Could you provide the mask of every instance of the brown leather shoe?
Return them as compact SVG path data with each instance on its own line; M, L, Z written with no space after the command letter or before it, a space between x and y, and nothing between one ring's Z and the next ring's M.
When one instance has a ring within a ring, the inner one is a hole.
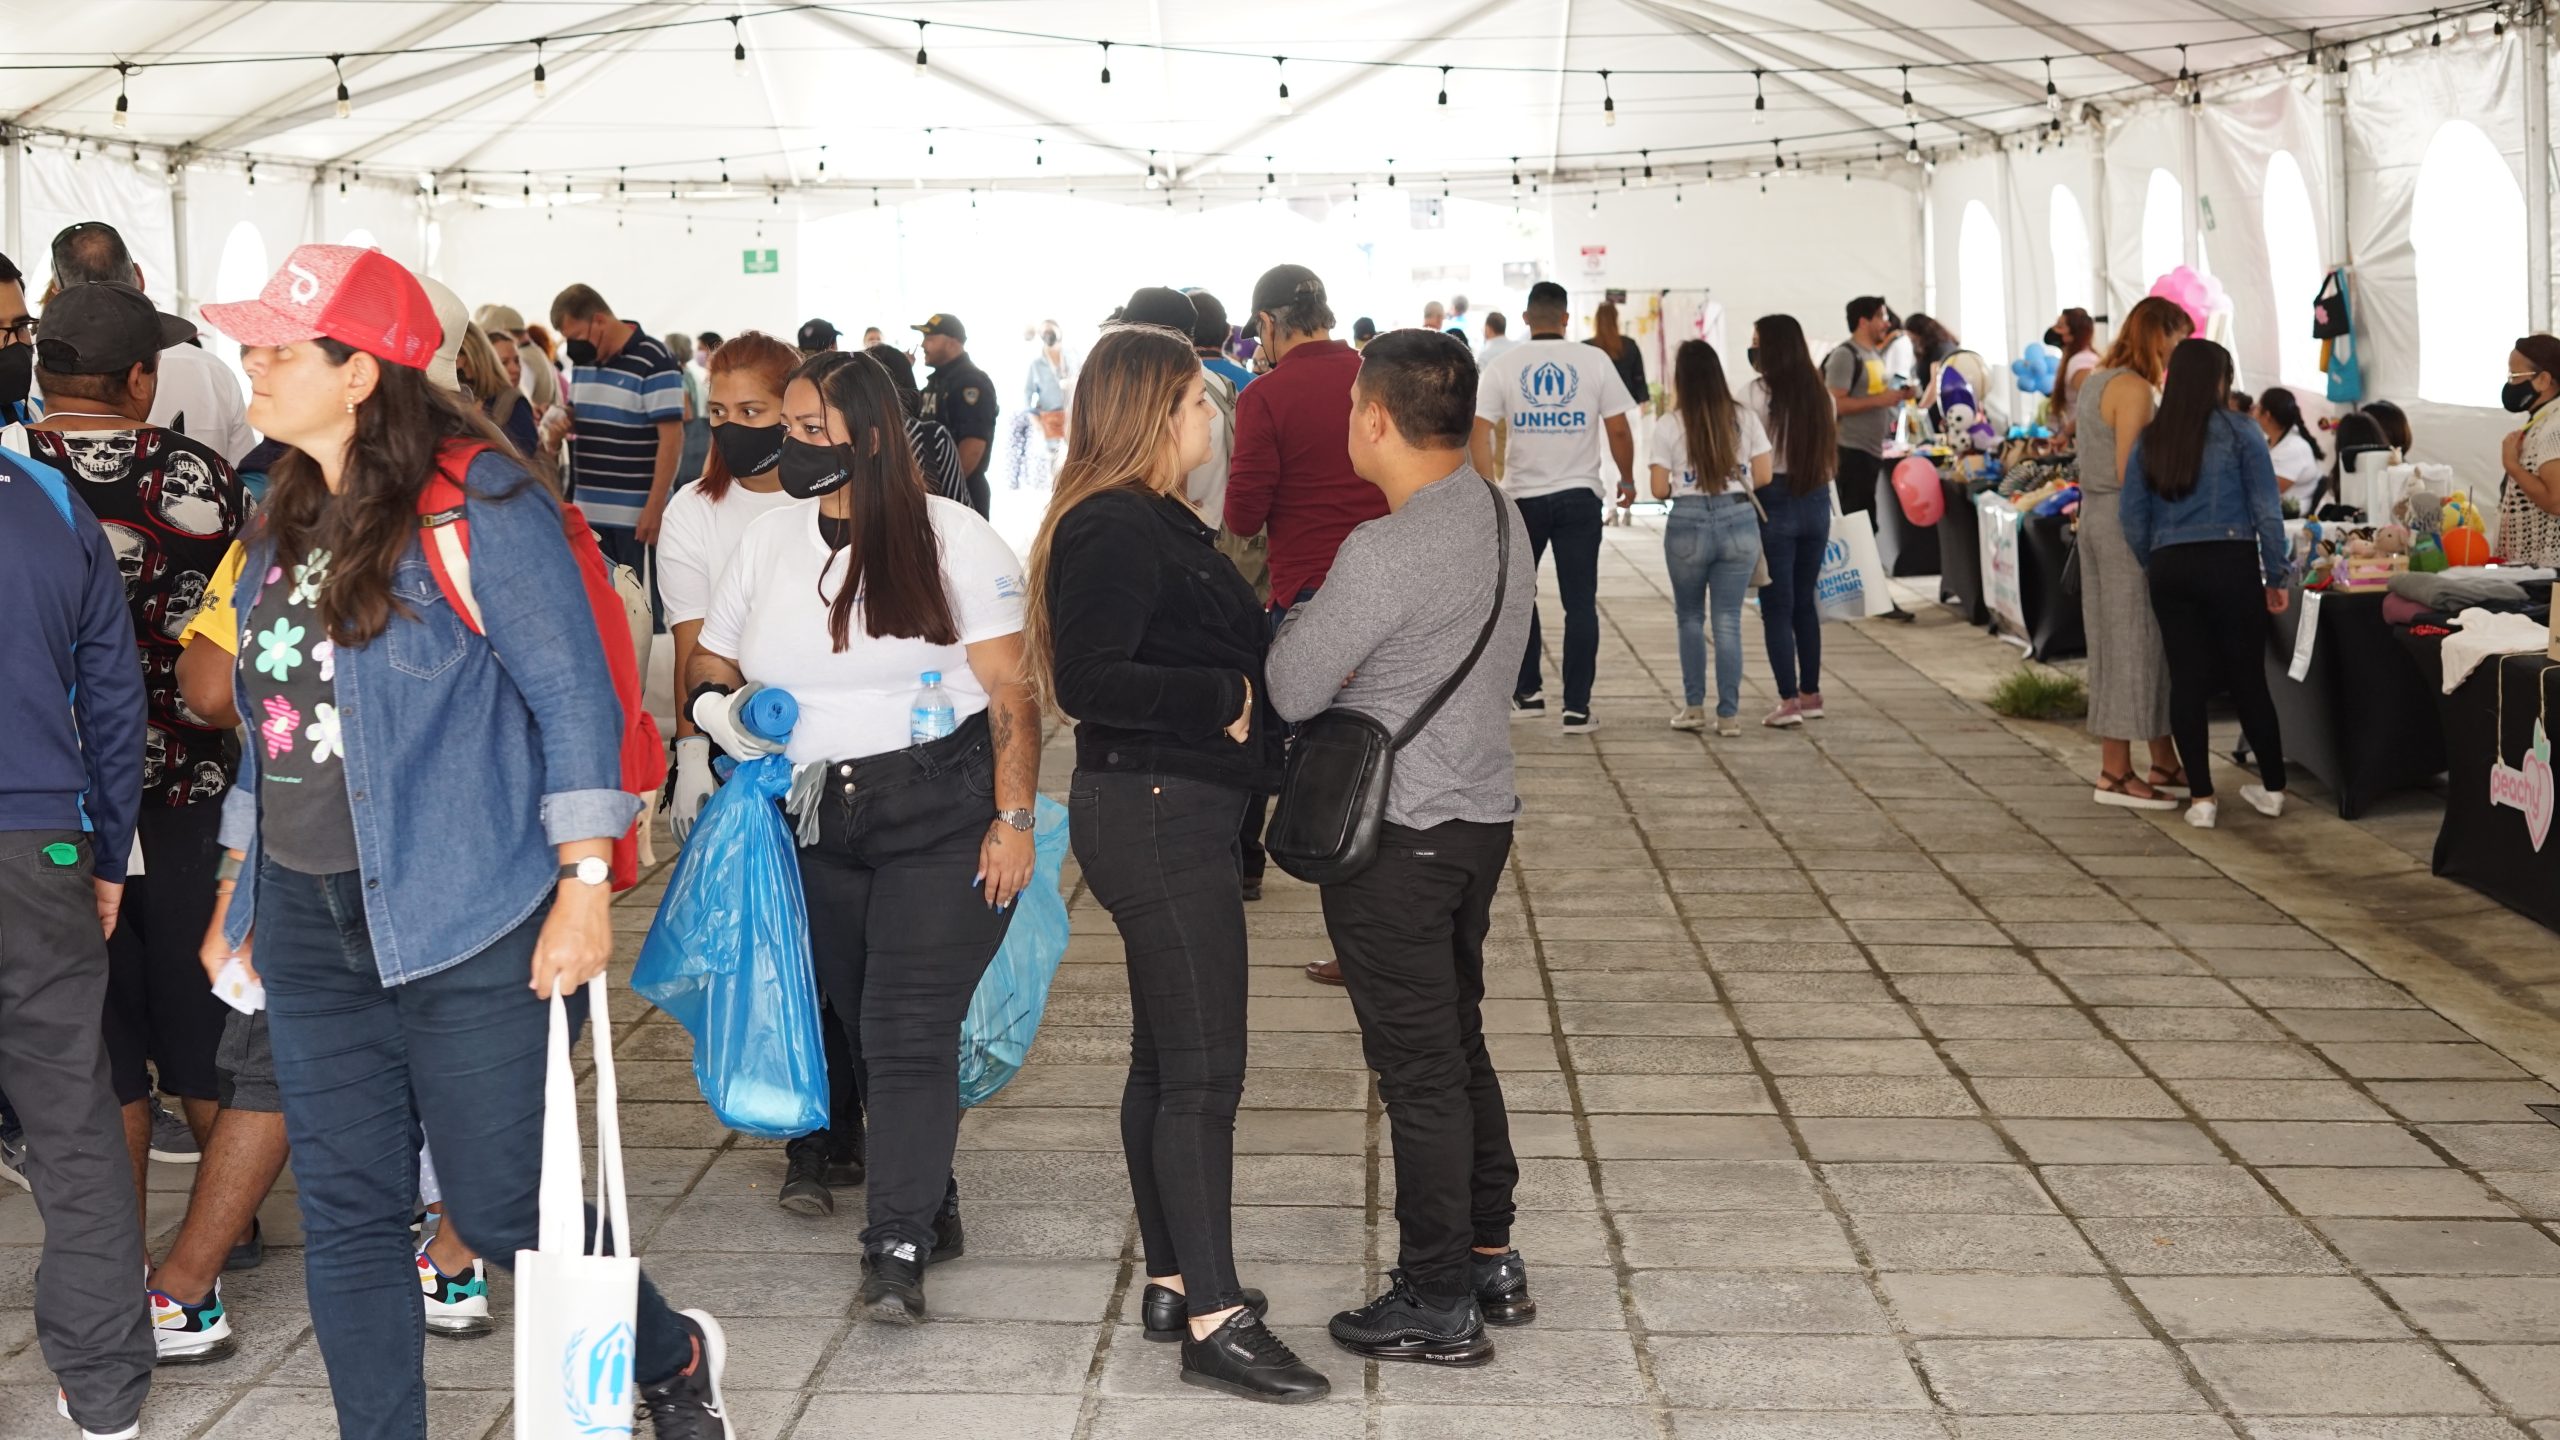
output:
M1329 959L1322 962L1311 962L1304 967L1306 976L1315 982L1341 987L1344 983L1339 959Z

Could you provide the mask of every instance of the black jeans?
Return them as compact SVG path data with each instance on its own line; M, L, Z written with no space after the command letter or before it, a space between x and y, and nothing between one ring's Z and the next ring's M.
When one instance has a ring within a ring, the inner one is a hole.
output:
M2210 798L2213 792L2206 708L2217 678L2232 696L2246 740L2257 759L2266 790L2281 791L2287 782L2279 724L2268 688L2263 658L2269 627L2256 543L2233 540L2170 545L2153 551L2147 569L2151 603L2160 628L2170 679L2170 730L2195 798Z
M1558 592L1564 615L1562 674L1564 712L1589 713L1600 631L1596 602L1597 566L1603 527L1602 497L1586 487L1516 501L1531 540L1533 571L1553 544ZM1529 635L1514 693L1524 698L1542 691L1541 622L1533 606Z
M131 1173L98 1020L108 987L108 961L94 900L92 838L79 831L0 830L0 1080L29 1102L20 1113L33 1161L26 1175L42 1225L43 1248L34 1273L34 1327L44 1358L82 1426L109 1434L135 1422L151 1382L155 1351L139 1281L146 1263Z
M1247 1061L1247 941L1234 838L1248 799L1245 791L1178 776L1077 771L1069 799L1073 848L1090 890L1110 913L1124 941L1132 1005L1131 1064L1121 1107L1121 1129L1149 1276L1181 1275L1190 1315L1207 1315L1243 1303L1231 1233L1233 1135Z
M1880 456L1846 446L1836 447L1837 469L1835 477L1842 513L1874 512L1876 506L1877 489L1884 472L1884 464Z
M1352 881L1322 888L1323 914L1390 1121L1394 1153L1401 1266L1420 1294L1436 1303L1454 1303L1471 1291L1470 1247L1508 1247L1518 1176L1502 1093L1483 1035L1484 942L1512 840L1512 825L1452 821L1424 830L1386 824L1375 863Z
M153 1069L161 1091L192 1100L217 1100L222 1092L215 1058L230 1010L213 994L197 957L212 911L219 859L220 800L208 800L178 807L147 805L136 815L146 870L129 881L115 934L107 942L110 964L104 1030L117 1103L132 1104L151 1096Z
M979 980L1001 944L1013 913L989 909L978 876L981 845L994 818L992 745L983 713L940 742L849 762L827 761L817 843L798 851L818 983L847 1032L869 1128L866 1246L911 1243L923 1254L932 1249L934 1215L949 1182L958 1122L957 1060L960 1028Z

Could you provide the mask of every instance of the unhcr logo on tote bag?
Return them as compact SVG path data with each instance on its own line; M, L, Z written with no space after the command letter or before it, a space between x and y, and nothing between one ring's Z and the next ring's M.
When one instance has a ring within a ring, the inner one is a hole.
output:
M631 1374L634 1338L631 1326L617 1322L599 1333L583 1328L573 1333L563 1350L560 1366L563 1410L581 1435L610 1436L631 1434L633 1406Z

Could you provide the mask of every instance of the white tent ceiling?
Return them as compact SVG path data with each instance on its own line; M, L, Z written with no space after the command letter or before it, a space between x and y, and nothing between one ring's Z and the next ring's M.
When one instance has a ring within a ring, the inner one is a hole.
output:
M2200 74L2300 57L2307 50L2427 19L2392 0L1585 0L1246 0L880 0L871 6L432 0L0 0L0 113L25 130L111 137L237 165L250 157L378 178L432 175L447 192L467 179L483 193L630 186L633 198L716 187L1037 184L1141 195L1151 163L1186 189L1368 176L1508 189L1513 168L1530 177L1765 163L1773 153L1844 158L1920 145L1932 151L2043 121L2047 67L2062 96L2105 106L2170 87L2183 59ZM352 115L337 118L330 52L341 53ZM2486 5L2450 5L2445 24L2489 23ZM112 127L122 61L130 124ZM1906 125L1901 65L1921 118ZM535 96L536 38L549 93Z

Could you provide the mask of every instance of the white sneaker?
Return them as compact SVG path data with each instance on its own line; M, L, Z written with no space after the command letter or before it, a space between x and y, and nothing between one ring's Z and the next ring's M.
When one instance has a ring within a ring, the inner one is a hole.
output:
M2272 818L2282 815L2285 804L2285 791L2270 792L2255 784L2244 784L2240 789L2239 794L2243 800L2262 815Z
M490 1334L495 1327L489 1308L484 1261L474 1258L468 1276L448 1276L439 1271L423 1248L416 1253L415 1264L423 1296L426 1329L431 1334L455 1338L468 1338Z
M1738 716L1719 715L1715 721L1715 733L1721 737L1738 737L1742 732Z
M1671 729L1684 731L1701 731L1707 728L1707 717L1702 706L1686 706L1675 709L1668 722Z
M2216 828L2218 817L2218 802L2212 798L2192 800L2185 811L2185 822L2196 828L2209 830Z
M84 1429L80 1432L84 1440L139 1440L141 1431L138 1423L113 1432L100 1432ZM57 1411L66 1422L72 1420L67 1404L67 1396L58 1388L57 1393Z
M230 1356L235 1346L218 1279L204 1301L191 1305L154 1288L146 1291L158 1365L185 1365L211 1362Z

